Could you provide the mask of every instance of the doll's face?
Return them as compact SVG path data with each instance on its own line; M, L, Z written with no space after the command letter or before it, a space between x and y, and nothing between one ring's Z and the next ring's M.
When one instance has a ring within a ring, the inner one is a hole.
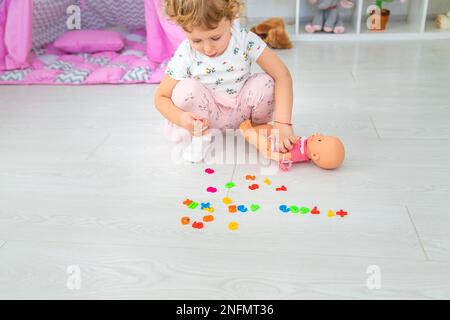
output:
M210 29L202 27L195 27L189 32L184 32L191 45L194 49L202 54L212 58L220 55L225 52L228 46L231 36L231 21L225 18L221 20L221 21L215 29Z
M332 136L325 136L319 133L317 133L309 137L307 141L308 151L308 157L318 166L324 169L335 169L341 165L345 157L345 150L343 145L339 138Z

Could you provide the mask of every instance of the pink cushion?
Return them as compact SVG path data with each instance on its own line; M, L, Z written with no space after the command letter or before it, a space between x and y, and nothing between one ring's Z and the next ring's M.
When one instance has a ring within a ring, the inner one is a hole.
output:
M74 31L70 31L65 33L54 42L53 47L69 53L91 53L103 51L120 51L124 46L124 41L122 37L119 33L113 31L93 30L76 30Z

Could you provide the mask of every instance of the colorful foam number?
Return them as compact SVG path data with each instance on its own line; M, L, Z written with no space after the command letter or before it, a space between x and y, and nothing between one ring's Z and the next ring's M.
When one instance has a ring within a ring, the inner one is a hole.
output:
M236 205L230 205L228 208L230 213L235 213L237 212L237 208Z
M332 211L334 210L329 210L327 214L329 218L336 216L334 215L336 214Z
M225 205L231 204L233 201L232 199L228 197L224 197L222 200Z
M181 223L184 225L186 225L190 223L190 218L186 216L181 218Z
M233 182L228 182L225 184L225 188L229 189L234 187L235 185L235 183Z
M255 212L260 209L260 206L257 204L251 204L250 206L250 210L253 212Z
M348 215L348 212L344 211L341 209L337 212L336 211L336 215L340 216L342 219L343 217Z
M205 173L210 174L212 174L216 171L215 170L211 168L207 168L206 170L205 168Z
M206 203L201 203L201 210L203 210L209 208L210 208L210 203L208 202Z
M247 209L244 205L239 205L238 207L237 205L237 210L244 213L248 211L248 207Z
M205 208L204 211L206 211L210 213L214 212L215 211L213 207L208 207L210 208Z
M228 226L229 230L237 230L239 225L238 224L237 222L230 222Z
M294 214L298 214L300 212L300 208L297 206L294 205L289 207L290 211Z
M288 205L280 205L279 208L281 212L286 213L290 212L290 208L288 207L286 206Z
M187 199L183 201L183 204L188 206L188 208L193 209L195 209L198 205L198 203L190 199Z
M256 178L256 176L252 175L246 175L246 180L250 180L254 181Z
M317 214L315 215L320 214L320 212L317 208L317 206L314 206L312 210L311 209L311 214Z
M283 184L281 187L277 187L276 190L277 191L287 191L287 189Z
M270 180L266 178L264 181L265 184L270 185L271 183L271 181Z
M194 222L192 225L192 227L198 229L202 229L204 226L202 222Z
M203 221L206 222L210 222L214 220L214 216L212 215L207 215L203 217Z
M302 214L306 214L311 211L310 210L310 209L306 207L302 206L300 209L300 211Z
M213 187L208 187L206 191L212 193L216 193L217 192L217 188Z
M251 190L255 190L259 188L259 185L257 184L253 184L247 187Z
M188 208L193 209L197 208L199 204L198 203L193 201L193 202L190 203L188 207Z

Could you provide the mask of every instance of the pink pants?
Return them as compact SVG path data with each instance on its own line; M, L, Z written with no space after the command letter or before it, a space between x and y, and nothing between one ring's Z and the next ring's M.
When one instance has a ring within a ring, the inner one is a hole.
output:
M255 123L261 124L271 122L274 109L274 81L270 76L265 73L259 73L253 75L246 81L237 97L237 106L234 108L222 105L208 88L207 88L197 80L190 78L179 81L173 90L172 96L172 100L176 106L185 111L193 112L199 116L208 120L209 128L214 128L223 130L228 129L237 129L243 121L250 119Z

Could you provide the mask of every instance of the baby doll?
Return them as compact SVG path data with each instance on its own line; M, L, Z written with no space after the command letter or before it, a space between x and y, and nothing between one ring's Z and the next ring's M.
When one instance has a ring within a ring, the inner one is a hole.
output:
M298 138L290 152L282 153L276 151L275 144L271 133L273 126L269 124L253 126L250 120L246 120L240 126L240 131L246 141L256 146L258 150L262 151L266 158L278 161L281 170L286 171L291 167L293 163L302 162L307 162L312 161L314 164L323 169L336 169L341 165L345 157L345 151L344 146L339 138L332 136L325 136L319 133L312 135L307 138L298 137Z
M317 3L317 7L319 11L314 17L312 23L310 23L305 26L305 30L310 33L318 31L332 32L337 33L345 33L345 27L340 14L339 9L339 5L343 8L349 8L353 7L353 2L349 0L308 0L313 5Z

